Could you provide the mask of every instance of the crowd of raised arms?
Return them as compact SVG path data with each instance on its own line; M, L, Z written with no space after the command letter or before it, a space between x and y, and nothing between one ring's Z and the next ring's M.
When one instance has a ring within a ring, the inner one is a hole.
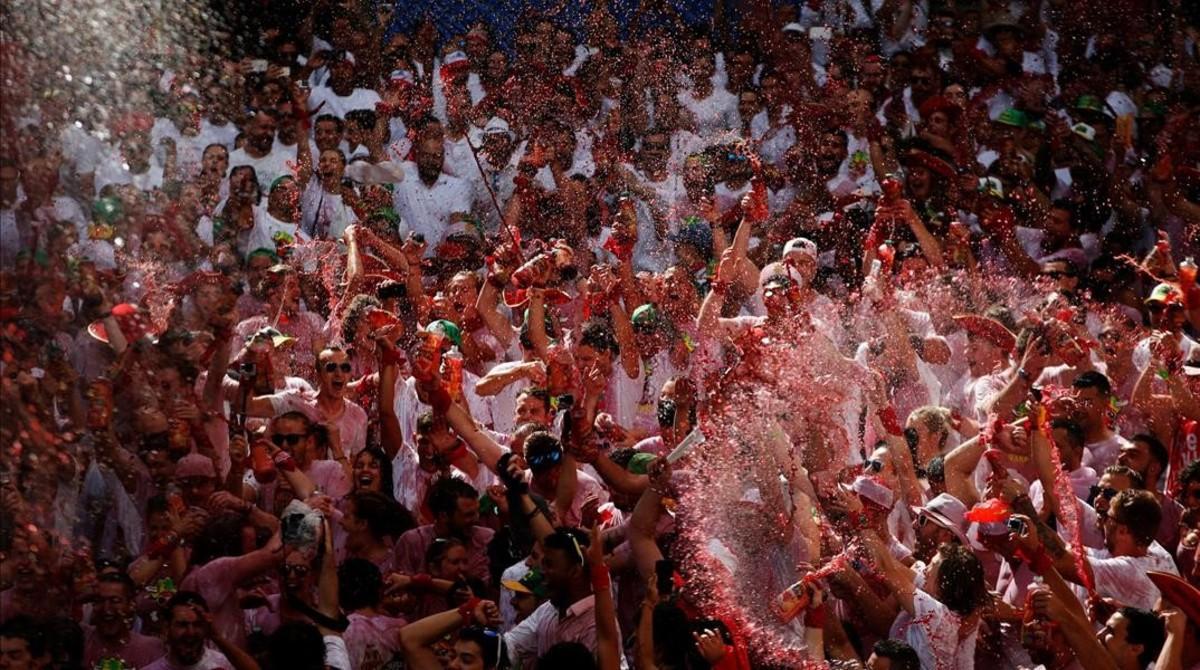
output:
M0 8L0 619L0 670L765 669L1200 669L1200 309L1200 3L1172 0L717 0L696 17L694 3L545 3L490 22L487 3L430 4L333 0L248 2L206 42L165 18L119 26L68 14L122 5L76 1Z

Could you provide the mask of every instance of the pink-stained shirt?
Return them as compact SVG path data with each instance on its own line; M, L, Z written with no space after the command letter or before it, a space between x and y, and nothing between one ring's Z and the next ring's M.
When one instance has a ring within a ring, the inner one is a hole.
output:
M392 661L393 657L400 652L399 631L406 623L405 619L389 617L384 615L370 616L353 613L347 616L351 624L342 635L350 657L352 669L361 670L379 670Z
M85 667L95 667L102 659L111 658L117 658L122 660L125 666L133 668L141 668L164 656L166 649L161 640L134 632L130 632L126 643L116 648L106 647L96 634L94 628L88 628L85 644L83 662Z
M241 557L230 557L215 559L198 567L184 578L179 589L194 591L203 596L212 615L213 627L222 637L237 645L245 645L244 615L240 606L235 579L234 565Z
M575 494L569 511L565 518L559 520L561 524L568 526L579 526L581 522L581 511L584 504L589 498L594 497L598 499L600 504L608 503L609 499L609 493L599 481L581 470L577 474L577 485ZM548 500L553 500L556 492L538 490L535 486L531 486L531 490Z
M232 670L233 665L225 656L215 649L206 648L200 661L191 665L183 665L173 662L168 655L164 656L156 661L146 666L141 670Z
M347 399L343 399L345 409L336 421L343 450L351 459L366 447L367 419L366 412L357 404ZM289 412L295 411L303 413L313 422L319 424L328 423L317 403L317 394L293 390L286 390L279 393L269 396L276 416Z
M395 564L398 571L407 574L418 574L426 571L425 555L436 536L433 524L429 524L408 531L401 535L395 545L396 559ZM494 534L494 530L474 525L468 532L469 536L467 543L468 559L467 574L487 584L491 583L487 547Z
M528 617L505 635L505 641L510 661L526 670L537 670L537 660L556 644L562 642L576 642L584 645L594 654L597 648L595 627L594 596L590 595L572 604L561 616L552 602L545 602ZM621 668L628 668L625 658L621 656Z

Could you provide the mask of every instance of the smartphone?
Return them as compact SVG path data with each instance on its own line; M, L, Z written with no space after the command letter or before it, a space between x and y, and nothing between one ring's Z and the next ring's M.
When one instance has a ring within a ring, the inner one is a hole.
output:
M811 27L809 30L809 36L810 40L831 40L833 36L832 28L828 27Z
M1023 535L1026 530L1026 524L1022 519L1014 518L1009 518L1007 522L1007 526L1010 531L1019 535Z
M673 560L667 559L657 560L655 566L657 588L660 598L673 594L674 585L674 576L675 568Z
M268 67L268 61L264 59L252 59L251 62L251 71L257 73L265 73Z

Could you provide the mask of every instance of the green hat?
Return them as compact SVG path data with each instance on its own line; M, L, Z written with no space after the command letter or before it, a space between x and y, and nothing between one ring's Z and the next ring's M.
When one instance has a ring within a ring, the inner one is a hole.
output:
M286 174L278 177L272 181L268 189L268 193L273 193L277 186L281 184L286 180L290 179L294 181L295 179L290 174Z
M439 319L428 324L425 330L428 332L441 334L452 342L456 347L462 347L462 337L460 328L451 321L443 319Z
M1078 97L1075 102L1074 109L1094 112L1102 114L1106 113L1104 104L1099 97L1090 94L1086 94Z
M548 589L542 572L537 568L532 568L519 580L502 580L502 586L514 592L532 595L540 599L548 598Z
M93 218L101 221L110 225L114 224L117 219L121 217L123 210L121 202L118 198L109 196L100 198L94 202L92 210Z
M1176 286L1168 283L1159 283L1153 290L1150 295L1144 302L1146 303L1159 302L1169 304L1183 304L1182 294Z
M377 218L381 218L392 224L398 224L400 221L400 217L394 209L390 207L382 207L372 212L372 217Z
M1095 128L1088 124L1080 122L1075 124L1071 129L1073 133L1089 141L1095 141L1095 137L1096 133Z
M1029 119L1025 112L1014 108L1007 108L996 118L996 122L1001 124L1021 128L1026 128L1029 124Z
M656 458L654 454L646 452L639 452L631 457L625 468L631 473L642 475L648 474L649 466Z
M630 317L631 323L635 328L648 329L653 329L661 324L661 317L654 304L646 303L634 309Z

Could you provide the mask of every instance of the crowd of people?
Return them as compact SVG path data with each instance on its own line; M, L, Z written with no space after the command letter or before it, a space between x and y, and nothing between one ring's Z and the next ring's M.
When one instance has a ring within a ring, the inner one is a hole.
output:
M1193 257L1200 245L1200 10L1180 0L813 0L797 3L717 2L702 22L652 0L616 18L605 3L587 3L576 22L554 8L524 11L506 35L472 15L461 32L425 18L411 25L385 2L250 3L224 33L228 48L188 48L177 30L135 30L120 66L92 78L93 42L51 57L10 6L0 45L0 668L203 670L577 668L1200 669L1200 296Z

